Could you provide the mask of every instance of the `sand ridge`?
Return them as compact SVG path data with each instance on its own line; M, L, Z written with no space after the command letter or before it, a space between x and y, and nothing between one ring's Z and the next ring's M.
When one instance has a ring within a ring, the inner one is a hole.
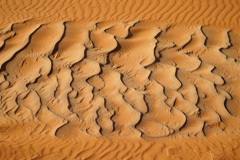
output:
M20 24L14 24L11 30L3 34L7 38L9 33L17 33L3 42L1 53L1 74L2 104L4 109L2 114L16 116L20 118L29 118L33 116L41 118L42 114L47 114L55 115L56 126L51 131L54 135L58 129L59 134L67 126L67 131L71 132L70 126L78 126L85 133L97 136L102 135L101 130L106 136L117 135L134 135L150 137L159 137L171 135L205 135L207 131L213 129L222 132L225 128L223 124L234 117L239 117L233 115L238 109L232 105L230 110L227 104L230 100L233 104L235 100L227 83L238 83L224 74L235 72L239 69L238 57L230 57L222 52L234 47L230 42L229 30L219 29L219 38L211 37L212 28L199 26L191 27L162 27L151 26L145 21L139 21L129 24L115 24L101 23L83 24L76 22L53 23L37 25L30 22ZM124 37L114 34L114 26L121 27ZM24 41L15 42L21 34L17 32L23 33L27 36ZM197 124L188 124L188 118L193 119ZM235 67L230 70L223 67L227 64ZM215 121L208 117L210 113L215 116ZM31 98L31 104L39 104L36 106L28 106ZM149 131L151 125L155 126L153 131ZM191 125L196 127L199 129L191 129ZM211 128L206 127L211 124ZM45 131L50 132L50 129Z
M228 3L222 0L212 1L193 1L189 0L175 1L149 1L145 0L137 1L94 1L31 1L12 0L1 1L0 18L0 61L0 159L157 159L238 159L239 155L240 111L239 107L240 89L239 40L240 36L239 27L239 9L237 0L232 0Z

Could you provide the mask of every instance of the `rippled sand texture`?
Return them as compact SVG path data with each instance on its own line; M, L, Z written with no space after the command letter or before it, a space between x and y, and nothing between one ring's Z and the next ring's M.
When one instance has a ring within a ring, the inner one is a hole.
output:
M172 24L178 24L180 23L185 24L218 25L232 27L239 27L240 23L240 0L0 0L0 25L4 26L8 24L25 21L30 19L39 20L47 22L52 22L76 20L87 21L103 21L107 20L114 21L131 21L147 19Z
M238 1L185 1L138 1L122 1L118 3L114 1L107 2L103 1L48 1L1 1L0 18L0 69L0 159L102 159L106 160L121 159L164 159L206 159L223 160L240 159L240 53L240 32L239 27L240 15Z

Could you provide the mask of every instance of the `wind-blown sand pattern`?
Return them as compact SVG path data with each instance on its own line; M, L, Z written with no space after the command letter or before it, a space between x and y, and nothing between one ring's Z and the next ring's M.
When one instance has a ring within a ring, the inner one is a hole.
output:
M216 0L212 1L206 0L120 0L60 0L56 1L42 0L2 0L0 3L0 26L6 26L12 23L25 21L30 19L39 20L42 22L53 22L76 20L92 22L97 22L106 20L123 22L126 21L150 20L162 22L169 24L184 24L190 25L194 24L223 26L232 27L239 27L240 23L240 10L239 6L240 4L239 0Z
M56 1L12 1L1 1L0 18L0 66L0 159L102 159L106 160L119 159L202 159L240 159L239 137L240 133L240 74L240 34L239 27L240 15L238 1L172 1L149 1L145 0L137 1Z

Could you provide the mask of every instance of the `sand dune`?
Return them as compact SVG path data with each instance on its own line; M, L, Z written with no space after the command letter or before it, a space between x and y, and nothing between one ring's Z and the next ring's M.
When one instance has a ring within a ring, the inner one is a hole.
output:
M54 1L20 1L11 0L0 2L0 50L0 134L1 140L0 159L154 159L239 159L240 110L239 106L240 90L239 39L239 6L237 0L232 0L228 2L222 0L212 1L173 1L149 1L145 0L137 1Z

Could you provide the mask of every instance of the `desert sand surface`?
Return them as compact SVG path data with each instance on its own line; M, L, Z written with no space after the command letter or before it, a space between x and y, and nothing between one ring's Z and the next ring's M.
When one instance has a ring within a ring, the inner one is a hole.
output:
M240 1L235 0L59 0L0 0L0 160L138 160L240 160Z

